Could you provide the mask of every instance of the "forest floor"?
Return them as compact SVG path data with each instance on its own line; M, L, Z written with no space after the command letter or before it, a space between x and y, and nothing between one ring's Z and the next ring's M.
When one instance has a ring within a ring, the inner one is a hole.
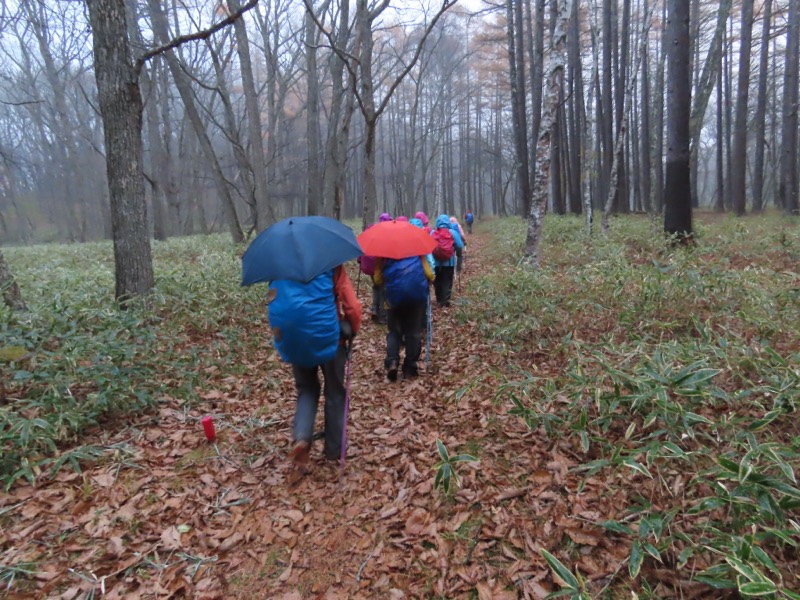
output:
M166 396L154 410L129 422L113 422L84 435L81 442L114 450L77 472L65 469L32 485L20 482L0 497L0 593L12 598L476 598L482 600L544 597L575 581L556 577L541 553L549 550L583 578L578 583L593 598L630 597L629 564L647 543L624 533L632 516L630 506L640 494L667 512L670 497L679 496L691 475L670 467L653 479L645 466L629 460L619 471L586 474L580 469L600 451L586 452L577 436L549 436L513 411L507 396L509 382L521 380L532 363L540 380L556 380L568 366L568 351L544 352L541 344L506 345L482 336L486 288L477 280L497 267L488 249L496 233L480 229L468 239L466 267L449 309L434 308L430 368L417 379L388 383L384 373L385 328L369 320L370 286L366 280L357 283L365 317L353 354L347 464L341 479L337 463L324 460L320 441L312 449L310 472L296 482L288 459L295 392L290 368L279 361L268 340L242 359L245 373L209 372L218 385L201 393L201 402L184 403ZM645 557L649 597L735 597L693 581L676 582L675 557L659 545L665 563ZM541 339L564 339L565 332L579 332L585 342L597 341L605 325L589 312L563 324L563 331L540 327ZM441 460L436 440L441 440L450 455L469 454L477 460L453 463L457 478L448 494L434 484ZM189 336L192 351L214 352L215 333L199 328ZM218 433L215 445L205 441L200 418L211 413ZM633 430L617 423L607 433L625 446ZM268 325L263 317L248 335L268 339ZM551 400L566 406L570 401L560 394ZM321 403L317 424L322 428L323 408Z
M480 598L542 597L553 590L549 569L538 552L563 529L584 547L581 570L595 580L612 575L629 550L597 535L589 524L601 516L586 495L576 498L569 471L578 459L571 450L541 439L494 400L503 373L509 371L508 359L481 338L458 305L461 294L470 294L469 278L489 267L482 254L486 235L469 236L466 267L449 309L434 308L430 372L408 381L388 382L382 367L386 328L369 320L370 286L362 279L359 291L366 319L354 348L346 470L340 481L337 464L325 461L318 441L313 449L310 473L293 485L287 458L294 405L294 386L289 366L279 365L269 342L259 355L246 357L250 374L205 394L206 406L184 410L178 402L160 404L157 416L87 434L82 441L119 448L113 460L87 467L82 474L64 470L50 483L16 486L4 499L1 516L4 536L13 545L1 562L29 566L36 575L24 586L22 571L8 597L81 598L94 589L105 597L346 598L465 597L477 590ZM434 487L438 438L451 454L469 453L478 461L455 464L458 481L449 495ZM206 412L214 417L218 435L216 445L205 442L199 420ZM195 339L199 347L212 340ZM321 404L317 424L324 422ZM265 381L266 371L278 380Z

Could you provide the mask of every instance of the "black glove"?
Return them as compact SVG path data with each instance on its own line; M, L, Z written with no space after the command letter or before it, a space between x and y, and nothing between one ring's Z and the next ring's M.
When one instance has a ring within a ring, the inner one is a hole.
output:
M340 320L340 337L347 341L353 340L354 334L351 324L346 319Z

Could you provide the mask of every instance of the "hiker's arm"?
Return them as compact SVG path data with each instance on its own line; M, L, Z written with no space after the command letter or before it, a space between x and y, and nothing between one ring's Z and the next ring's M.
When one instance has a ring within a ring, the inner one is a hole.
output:
M354 335L358 332L361 326L362 314L361 305L356 295L355 291L344 267L340 266L335 274L334 283L334 292L337 298L345 319L350 323Z
M425 275L429 282L433 282L435 278L434 272L430 262L427 256L420 257L422 262L423 268Z
M459 231L451 230L453 235L454 242L456 247L460 249L464 247L464 242L461 236L458 232Z

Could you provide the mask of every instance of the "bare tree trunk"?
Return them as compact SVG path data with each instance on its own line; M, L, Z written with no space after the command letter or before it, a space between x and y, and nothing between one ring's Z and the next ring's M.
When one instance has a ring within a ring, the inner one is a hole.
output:
M27 310L27 306L23 298L20 290L8 266L1 248L0 248L0 290L2 290L3 298L6 305L13 310L23 311Z
M251 60L249 41L244 17L239 17L233 25L237 43L236 47L239 59L242 85L244 93L247 116L250 159L249 161L253 174L255 190L256 209L255 214L256 218L255 229L257 234L275 221L275 215L268 196L268 189L265 158L264 153L260 111ZM241 8L240 0L228 0L228 7L231 12L238 12Z
M679 242L687 243L692 238L692 204L690 174L690 146L691 82L690 61L691 57L690 30L690 0L668 0L667 40L668 70L667 113L667 157L666 176L664 197L666 201L664 227L666 234L675 236Z
M785 215L800 215L798 208L798 131L798 60L800 56L800 0L789 0L788 27L785 56L784 88L783 97L783 123L781 151L781 173L778 196Z
M620 99L622 112L622 116L619 120L619 125L613 154L614 158L609 183L609 189L604 208L601 223L601 229L604 233L609 230L609 217L617 197L617 183L619 176L620 165L624 159L623 145L625 140L626 128L632 103L633 92L636 87L637 78L642 59L644 54L641 49L637 54L638 59L630 79L627 83L627 87ZM642 48L646 45L651 22L650 13L645 13L643 21L640 42Z
M725 152L725 137L723 111L723 90L722 71L721 67L718 71L716 90L717 107L716 114L717 139L716 148L716 175L717 185L715 210L721 213L725 213L725 199L726 195L725 174Z
M212 172L217 189L234 243L242 243L244 239L244 234L236 212L234 203L219 161L214 151L201 117L196 105L190 84L178 58L171 49L163 53L184 105L185 110L194 130L205 158ZM148 0L148 6L155 38L162 44L167 44L169 40L169 32L167 19L159 0Z
M524 49L522 13L522 5L520 1L508 0L507 9L508 31L507 29L509 65L509 77L511 85L511 94L514 134L517 163L517 174L518 186L522 202L522 214L527 214L530 210L531 193L529 175L527 116L526 97L524 86Z
M322 187L318 184L322 179L320 164L319 115L319 77L317 63L317 52L318 36L312 12L314 9L312 5L306 8L305 25L304 31L305 36L307 83L306 136L307 142L308 175L307 194L307 214L312 215L320 214L322 207ZM326 10L327 2L324 2L319 11L321 15Z
M721 68L721 58L723 54L726 25L731 10L732 0L720 0L718 9L716 26L704 63L703 70L694 88L694 100L691 110L690 130L691 136L691 165L690 169L692 173L698 173L700 138L709 100L714 89L713 82L716 78L716 71ZM696 205L696 182L694 178L692 191L693 201Z
M757 105L754 120L754 144L755 142L753 185L753 212L758 213L763 210L764 172L764 159L766 120L767 89L769 60L769 43L772 13L772 0L765 0L764 4L760 52L758 88L757 95Z
M132 59L128 36L124 0L87 0L92 30L94 63L100 110L103 118L108 182L111 204L116 283L115 299L124 307L128 300L149 294L153 286L153 270L145 200L144 179L142 171L142 102L136 70Z
M650 152L652 135L650 125L650 106L649 53L649 37L641 45L642 76L640 105L641 115L640 150L640 193L644 208L648 213L652 213L651 157ZM643 10L645 14L649 14L648 0L644 0Z
M753 16L753 0L742 0L742 6L740 36L740 49L738 69L738 79L735 122L733 136L733 153L731 157L733 178L731 182L732 196L732 203L737 215L742 217L746 212L746 169L748 114L748 100L750 80L750 62Z
M553 32L546 71L546 83L540 136L537 145L536 177L534 181L534 195L530 213L527 219L527 230L525 256L527 261L537 267L540 261L539 251L541 240L543 220L546 213L550 160L550 135L555 122L565 66L566 33L572 8L571 0L558 1L558 15Z

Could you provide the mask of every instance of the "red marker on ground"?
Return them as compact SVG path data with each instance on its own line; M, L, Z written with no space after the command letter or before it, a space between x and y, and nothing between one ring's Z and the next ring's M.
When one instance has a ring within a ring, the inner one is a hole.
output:
M207 415L202 418L202 423L204 431L206 437L209 442L213 442L215 438L215 430L212 418L210 415Z

